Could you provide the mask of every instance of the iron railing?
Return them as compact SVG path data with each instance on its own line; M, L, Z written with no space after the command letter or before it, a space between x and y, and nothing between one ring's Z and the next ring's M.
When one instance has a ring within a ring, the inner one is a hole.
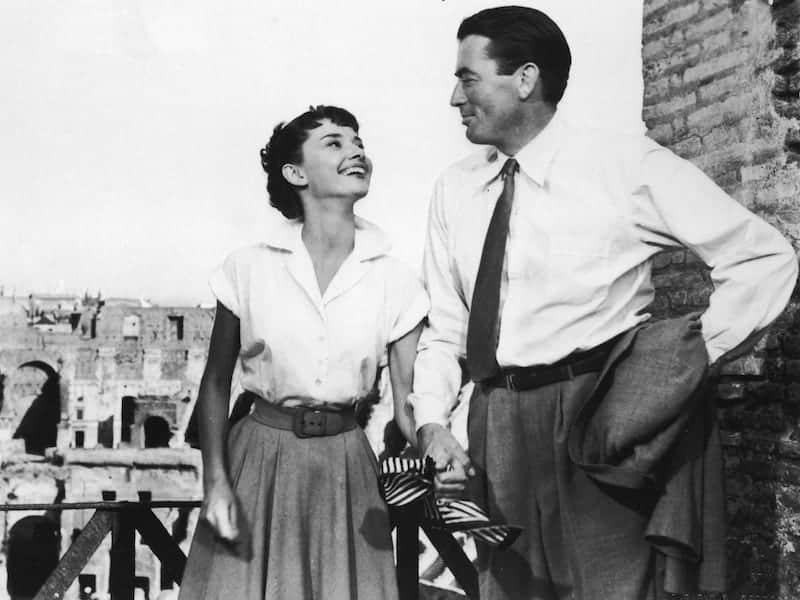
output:
M142 544L150 548L161 562L164 582L180 584L187 557L152 510L160 508L198 508L202 503L198 500L152 500L150 492L139 492L139 501L116 501L114 492L103 492L103 502L72 502L48 504L29 504L17 503L0 505L0 511L37 511L94 510L93 515L74 540L37 593L33 600L63 600L68 589L88 563L106 536L111 534L110 564L110 592L112 600L133 600L135 584L135 532L139 531ZM417 502L406 507L390 509L390 516L396 528L396 563L400 600L420 600L419 567L419 536L422 513L421 503ZM477 572L458 542L449 533L424 527L424 531L469 600L478 600Z

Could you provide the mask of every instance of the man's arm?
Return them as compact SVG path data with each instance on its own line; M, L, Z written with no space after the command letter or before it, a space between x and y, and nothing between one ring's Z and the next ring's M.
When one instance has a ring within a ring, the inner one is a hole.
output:
M710 267L714 289L708 308L702 317L703 333L711 363L717 363L721 357L732 358L749 350L763 331L785 308L796 281L798 269L795 251L785 238L773 227L735 201L694 165L659 147L654 147L643 155L641 175L652 202L639 216L650 242L666 246L683 245L693 251Z
M464 353L468 313L467 308L457 289L447 239L447 225L443 200L443 183L441 179L436 186L431 203L423 266L424 280L431 302L427 325L421 337L414 369L414 393L408 398L414 410L420 454L431 456L442 473L437 477L437 488L440 493L460 492L471 468L468 457L447 427L451 411L455 405L461 382L461 370L457 359Z

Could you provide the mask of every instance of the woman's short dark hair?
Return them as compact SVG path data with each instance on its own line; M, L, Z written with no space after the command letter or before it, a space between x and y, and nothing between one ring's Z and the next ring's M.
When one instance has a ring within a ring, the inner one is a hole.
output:
M522 65L529 62L535 63L539 67L542 84L543 100L557 106L565 91L571 64L571 53L565 37L558 25L544 13L532 8L516 6L505 6L483 10L463 20L457 32L459 42L469 35L483 36L491 40L487 48L489 57L497 62L499 74L507 75L512 73Z
M347 110L335 106L319 105L314 106L288 123L280 123L274 128L271 138L265 147L260 150L262 168L267 175L267 189L271 205L277 209L287 218L292 219L297 218L302 220L304 214L299 195L295 187L284 178L282 171L284 164L298 164L303 161L302 146L309 136L310 131L320 126L323 120L327 120L338 126L349 127L358 133L359 125L355 117Z

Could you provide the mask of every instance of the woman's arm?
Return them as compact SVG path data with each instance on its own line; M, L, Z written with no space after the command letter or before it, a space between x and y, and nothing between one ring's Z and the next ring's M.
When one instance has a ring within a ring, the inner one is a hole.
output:
M389 358L389 367L394 406L394 419L406 439L416 448L417 443L416 426L413 414L413 409L408 401L408 397L412 390L413 378L413 368L416 355L417 344L422 330L422 323L419 323L416 327L390 345Z
M204 498L201 515L223 539L234 541L239 537L236 499L230 485L225 459L231 380L240 348L240 338L239 319L222 304L218 302L211 337L208 357L198 393L198 419L200 442L203 464L203 482Z

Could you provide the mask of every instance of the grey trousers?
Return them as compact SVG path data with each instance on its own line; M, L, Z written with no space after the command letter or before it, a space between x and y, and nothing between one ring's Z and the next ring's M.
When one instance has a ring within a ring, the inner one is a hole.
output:
M567 428L587 394L591 393L597 374L591 373L522 393L476 385L471 401L468 420L469 453L478 473L472 483L472 496L487 509L491 518L523 527L523 533L508 549L500 550L478 544L478 559L482 600L652 600L659 597L655 556L643 534L655 497L614 489L602 488L571 463L567 451Z

